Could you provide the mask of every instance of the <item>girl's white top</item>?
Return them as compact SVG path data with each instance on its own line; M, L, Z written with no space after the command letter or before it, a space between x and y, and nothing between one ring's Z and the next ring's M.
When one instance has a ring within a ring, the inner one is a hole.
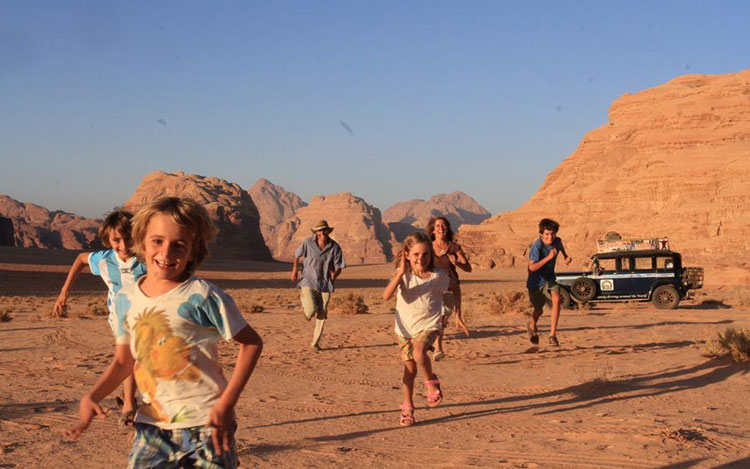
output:
M405 273L397 289L395 331L400 337L411 338L426 330L440 330L440 317L443 301L443 294L448 288L450 284L450 279L446 272L437 268L428 278L423 279L410 272Z

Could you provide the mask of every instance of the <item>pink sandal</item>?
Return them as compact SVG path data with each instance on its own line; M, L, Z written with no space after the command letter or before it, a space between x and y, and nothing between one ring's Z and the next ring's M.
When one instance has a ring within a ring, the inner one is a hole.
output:
M428 392L427 398L427 402L429 407L436 407L442 402L443 398L443 394L440 386L440 382L436 374L435 379L431 380L426 380L424 383L426 387L431 386L435 386L437 389Z
M414 407L410 405L406 404L401 404L400 407L401 411L399 421L401 426L409 426L413 425L416 421L414 415ZM408 414L407 411L411 411Z

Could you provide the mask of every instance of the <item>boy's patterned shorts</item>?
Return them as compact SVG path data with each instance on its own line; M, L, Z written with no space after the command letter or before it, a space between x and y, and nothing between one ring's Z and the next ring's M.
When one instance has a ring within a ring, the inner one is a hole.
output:
M189 467L213 469L237 469L238 462L233 438L230 451L224 451L221 456L216 454L211 438L211 428L206 426L199 426L182 429L166 430L148 424L136 423L136 434L130 455L128 469L165 468L175 468Z
M414 342L422 342L427 345L426 350L431 349L432 345L439 334L439 330L426 330L420 332L411 338L406 338L399 335L399 345L401 353L401 361L407 361L414 360L413 354Z

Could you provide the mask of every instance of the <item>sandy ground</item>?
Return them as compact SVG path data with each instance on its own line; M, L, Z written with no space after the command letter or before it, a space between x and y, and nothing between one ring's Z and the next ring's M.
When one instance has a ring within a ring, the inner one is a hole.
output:
M472 332L470 339L448 330L446 349L448 357L434 366L443 383L445 401L439 408L427 409L422 385L418 386L417 426L398 427L401 367L393 330L392 302L384 302L380 296L392 266L365 266L346 269L333 299L352 293L363 296L370 313L355 315L330 314L320 353L309 348L313 324L306 322L298 305L298 293L288 280L288 265L245 262L213 262L200 273L231 293L265 341L265 350L237 408L239 428L236 438L242 467L319 468L473 467L636 468L750 467L750 366L727 361L703 358L698 342L729 326L750 327L749 309L713 299L714 291L702 291L696 301L682 303L678 310L662 311L645 304L602 305L587 311L564 311L561 321L559 350L543 345L533 348L527 340L521 313L498 314L490 312L494 292L524 289L525 272L518 270L496 270L463 275L465 307ZM112 339L103 310L106 292L101 280L83 273L71 295L69 317L55 320L49 314L75 252L0 248L0 313L11 319L0 324L0 468L78 467L82 468L125 467L133 430L119 427L112 397L103 403L114 410L102 421L96 421L77 443L64 440L62 432L77 421L77 401L111 360ZM236 350L230 343L221 346L226 372L230 374ZM540 328L546 332L549 321L545 313Z

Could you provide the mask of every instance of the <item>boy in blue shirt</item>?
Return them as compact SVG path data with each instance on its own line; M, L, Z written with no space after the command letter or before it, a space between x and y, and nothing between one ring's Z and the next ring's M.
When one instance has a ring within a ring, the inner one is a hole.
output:
M560 286L556 283L555 266L557 255L561 252L566 265L571 263L572 258L567 255L561 239L556 236L560 225L555 221L544 217L539 224L540 237L534 241L529 251L529 259L527 285L530 301L534 309L532 316L527 323L527 331L531 343L537 345L539 341L537 326L538 319L542 315L548 292L552 305L549 344L555 346L559 346L559 342L556 336L556 332L560 311Z

